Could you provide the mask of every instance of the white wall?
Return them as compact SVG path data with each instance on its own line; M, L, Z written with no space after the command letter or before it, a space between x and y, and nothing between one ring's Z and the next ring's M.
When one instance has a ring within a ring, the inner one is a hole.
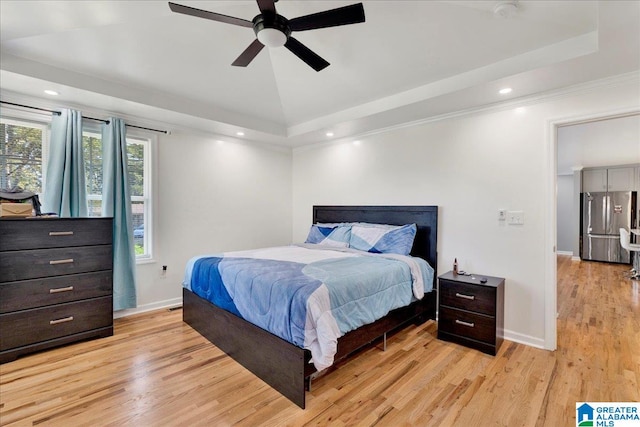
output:
M439 205L439 272L450 270L456 256L462 269L506 278L505 328L507 338L543 347L545 343L545 286L550 285L545 260L553 245L545 245L547 232L555 228L555 194L548 192L547 181L555 179L556 169L549 156L555 156L551 142L551 122L629 108L638 108L639 83L626 81L615 87L610 86L527 106L521 114L512 109L489 111L392 130L363 138L359 147L349 142L293 150L293 241L304 239L311 220L311 209L314 204L374 204ZM498 221L498 210L502 208L509 210L524 210L524 226L506 225ZM553 225L547 218L552 211Z
M574 246L573 244L576 230L574 230L578 218L574 218L574 174L569 175L558 175L557 180L557 248L558 252L564 252L573 254Z
M181 285L185 264L190 257L200 254L287 244L291 243L291 150L264 148L246 143L230 142L219 143L215 135L205 136L199 134L179 131L158 137L155 185L155 212L153 220L153 233L154 263L137 265L137 279L138 311L181 302L182 290ZM161 275L161 265L168 265L166 276Z

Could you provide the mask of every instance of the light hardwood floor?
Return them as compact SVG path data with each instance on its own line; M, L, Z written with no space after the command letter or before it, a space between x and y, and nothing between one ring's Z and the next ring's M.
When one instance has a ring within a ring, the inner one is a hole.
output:
M574 261L562 256L558 257L558 351L550 352L506 341L495 358L436 338L436 324L431 321L419 327L410 326L389 339L386 353L375 347L364 351L335 370L315 380L307 398L307 410L301 410L228 357L181 321L181 310L164 310L117 320L114 337L80 343L24 357L0 366L0 424L6 426L187 426L327 425L506 426L574 426L576 401L640 401L640 282L623 278L626 266Z

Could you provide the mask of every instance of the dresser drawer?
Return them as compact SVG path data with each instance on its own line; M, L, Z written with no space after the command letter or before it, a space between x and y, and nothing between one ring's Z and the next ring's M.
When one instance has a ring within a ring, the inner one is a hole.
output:
M49 218L47 219L0 219L0 251L9 251L31 249L58 248L62 247L112 244L112 218Z
M61 248L4 252L0 252L0 282L10 282L44 277L64 275L112 269L112 245L107 245L96 246Z
M496 332L496 318L483 315L441 306L439 310L439 319L438 328L441 332L453 334L492 344L495 344Z
M112 295L112 271L107 271L96 272L12 282L0 284L0 313L4 313L85 299Z
M7 314L0 314L0 351L11 349L99 328L112 326L112 297L108 296L89 300L67 303L49 307L26 310Z
M440 305L444 305L485 314L490 315L495 315L496 307L496 288L463 283L445 280L440 279L440 286L439 291L440 301Z

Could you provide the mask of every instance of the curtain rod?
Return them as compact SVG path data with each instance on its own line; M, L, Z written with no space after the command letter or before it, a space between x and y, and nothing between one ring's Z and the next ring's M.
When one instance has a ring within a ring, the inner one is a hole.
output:
M48 112L52 114L58 115L62 112L53 110L31 106L3 101L0 100L0 103L25 108L41 111ZM139 126L127 124L124 124L129 127L151 131L168 134L168 131L164 130L160 130ZM102 122L109 125L110 121L109 120L101 119L85 116L81 118L85 119Z

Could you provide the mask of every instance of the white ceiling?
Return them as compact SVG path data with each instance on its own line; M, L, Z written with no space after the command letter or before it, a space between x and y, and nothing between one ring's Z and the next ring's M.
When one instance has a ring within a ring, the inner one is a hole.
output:
M640 70L640 1L520 0L515 16L504 20L492 12L498 1L364 1L366 23L296 33L292 35L332 64L318 73L285 49L264 49L247 68L231 67L231 63L256 37L251 29L170 12L166 1L0 1L0 84L3 100L22 95L43 97L43 89L54 88L61 94L52 104L88 105L109 111L177 126L187 126L234 137L242 129L248 139L293 147L325 140L327 130L333 130L334 138L355 137L387 127L488 104L520 98L572 85ZM250 20L259 12L255 1L175 1L177 3ZM291 18L346 5L357 1L306 1L280 0L276 5L279 14ZM497 90L505 85L514 88L510 95L498 95Z

